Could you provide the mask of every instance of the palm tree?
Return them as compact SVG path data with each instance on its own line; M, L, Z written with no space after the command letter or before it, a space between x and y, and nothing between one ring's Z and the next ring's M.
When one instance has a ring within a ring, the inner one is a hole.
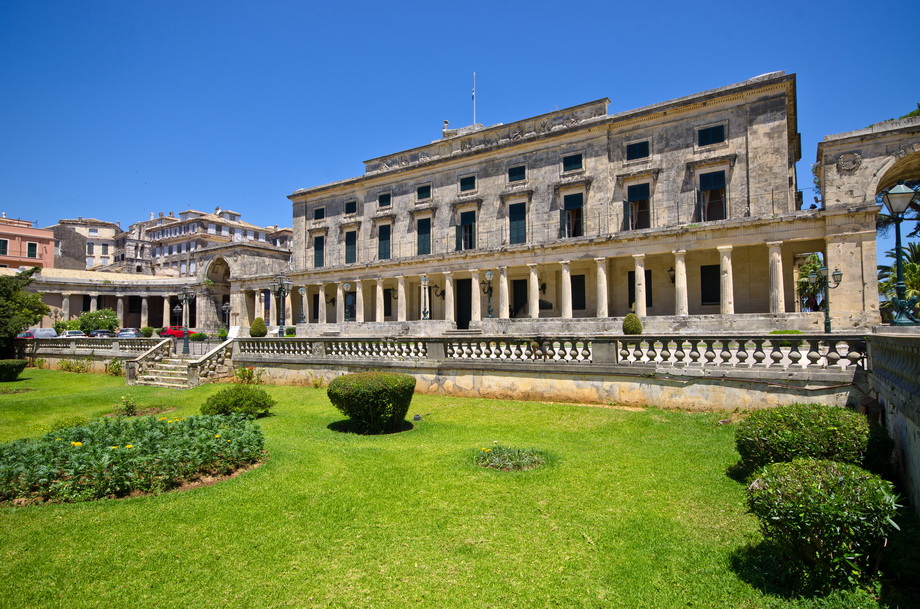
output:
M811 311L815 312L823 310L823 286L820 281L812 283L808 277L813 273L820 277L820 269L823 265L820 254L813 252L799 268L796 284L796 290L801 306L801 311Z
M910 242L901 248L904 276L904 281L906 288L905 299L909 299L914 296L920 297L920 242ZM889 299L880 306L890 306L890 300L895 294L895 284L897 280L895 263L890 265L878 265L879 293ZM894 261L898 258L896 252L893 248L886 253L886 257Z

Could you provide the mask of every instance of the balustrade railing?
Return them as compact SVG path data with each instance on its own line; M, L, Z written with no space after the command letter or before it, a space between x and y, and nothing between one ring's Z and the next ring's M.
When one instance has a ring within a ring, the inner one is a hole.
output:
M461 339L444 339L445 354L448 359L467 360L486 360L504 362L563 362L592 363L592 354L593 341L598 339L568 337L502 338L471 338L465 337Z

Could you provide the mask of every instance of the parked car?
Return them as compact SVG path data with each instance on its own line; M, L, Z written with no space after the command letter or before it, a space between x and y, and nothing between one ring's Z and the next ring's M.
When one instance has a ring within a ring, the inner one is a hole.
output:
M83 331L79 330L65 330L61 335L61 337L66 338L75 338L86 337L86 335Z
M139 338L143 337L143 335L138 328L122 328L117 335L118 338Z
M114 338L115 334L113 331L105 329L97 329L89 332L88 336L98 338Z
M166 337L168 336L180 338L184 337L187 332L191 333L187 327L177 326L169 326L162 329L160 333L160 337Z
M25 338L29 339L42 338L55 338L58 336L56 331L52 328L33 328L22 332L17 335L17 338Z

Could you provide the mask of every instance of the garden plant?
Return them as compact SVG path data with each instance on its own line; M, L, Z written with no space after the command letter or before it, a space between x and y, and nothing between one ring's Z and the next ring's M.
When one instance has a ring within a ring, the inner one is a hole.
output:
M331 403L356 424L361 432L371 434L398 431L403 424L413 396L416 380L411 375L381 372L369 372L341 375L331 381L327 389L327 394Z

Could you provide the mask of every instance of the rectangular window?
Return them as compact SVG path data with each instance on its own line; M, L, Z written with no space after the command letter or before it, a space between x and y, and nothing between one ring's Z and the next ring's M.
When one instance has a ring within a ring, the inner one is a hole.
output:
M87 255L94 255L94 243L88 242L86 251Z
M422 185L417 187L417 200L426 200L431 198L432 188L430 184L426 185Z
M460 178L459 186L461 192L472 191L476 190L476 176L466 176Z
M378 207L389 207L391 204L391 193L383 193L378 195Z
M460 216L460 222L457 226L456 241L456 250L466 250L475 249L476 245L476 213L474 209L473 211L462 212Z
M698 146L701 147L721 143L725 141L725 125L718 125L710 127L704 128L697 130Z
M431 253L431 218L420 218L417 222L417 255L426 255Z
M509 224L509 244L519 244L526 243L526 203L515 203L508 206Z
M96 228L89 228L89 235L94 236L98 235L98 229Z
M526 179L526 167L522 165L518 166L512 167L508 169L508 182L522 181Z
M627 191L626 216L627 230L633 230L650 228L650 185L647 183L628 186Z
M325 236L314 236L314 268L320 268L324 266L324 260Z
M727 205L725 171L717 171L699 175L698 208L698 220L703 221L710 221L727 219Z
M104 255L108 255L109 251L109 245L107 244L102 244L101 248L101 254Z
M391 225L387 224L378 225L378 259L383 260L390 259L391 253L391 249L390 245L391 241Z
M561 220L560 233L562 238L570 238L583 236L583 192L563 196L563 207L561 211Z
M30 242L27 245L27 258L38 258L38 244Z
M700 267L700 283L701 305L719 305L721 301L721 278L720 265L706 265Z
M345 233L345 264L351 264L357 262L357 231L349 231Z
M649 141L645 141L641 142L637 142L626 145L626 160L628 161L646 158L650 155Z
M313 219L316 220L321 220L325 218L325 207L318 207L314 209Z
M585 275L571 275L571 284L572 306L573 310L586 310Z
M8 240L2 239L0 239L0 255L8 255Z
M583 168L583 154L574 154L562 158L563 172L579 170Z
M357 203L355 200L345 201L344 212L346 214L355 214L357 209Z
M631 311L635 310L634 304L636 299L635 290L635 271L628 271L628 295L629 307ZM652 290L652 275L651 270L645 270L645 283L646 307L653 307Z

